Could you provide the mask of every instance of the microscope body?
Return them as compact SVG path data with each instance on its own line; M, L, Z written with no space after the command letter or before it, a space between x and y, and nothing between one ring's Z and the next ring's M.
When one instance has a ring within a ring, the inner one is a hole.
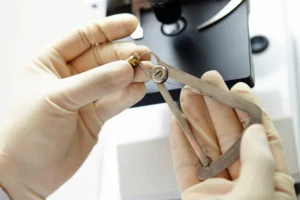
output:
M197 77L201 77L206 71L216 70L221 74L229 88L238 82L243 82L252 87L254 86L254 71L252 63L252 57L248 23L249 10L248 1L243 1L233 12L217 23L203 30L199 31L197 27L204 22L211 18L228 4L229 0L132 0L131 4L128 4L128 12L137 15L140 21L140 26L143 30L143 36L137 40L132 37L125 38L124 40L133 42L140 45L146 45L154 52L165 62L181 70ZM147 85L147 94L144 99L135 106L141 106L155 104L164 102L154 83L150 82ZM180 91L179 87L184 86L171 80L171 85L166 85L175 101L179 101ZM180 28L180 31L170 32L165 31L175 27ZM120 13L115 9L113 13L108 7L108 15Z
M157 20L164 24L169 24L176 23L180 18L182 14L182 10L180 2L177 0L148 0L150 3L156 16Z

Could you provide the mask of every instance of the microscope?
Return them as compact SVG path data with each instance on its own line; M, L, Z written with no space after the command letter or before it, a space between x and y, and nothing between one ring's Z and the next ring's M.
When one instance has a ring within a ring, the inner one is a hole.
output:
M255 86L254 75L254 71L251 57L252 55L248 24L249 10L249 4L248 0L109 0L107 6L107 16L120 13L130 13L135 15L139 20L139 25L135 32L129 37L124 40L147 46L165 62L172 66L177 68L196 77L201 77L206 71L216 70L221 74L229 88L239 82L243 82L247 84L251 87ZM147 89L147 93L143 100L134 106L139 106L150 105L164 102L154 83L150 82L146 84ZM170 79L167 87L175 101L179 100L180 93L182 85Z

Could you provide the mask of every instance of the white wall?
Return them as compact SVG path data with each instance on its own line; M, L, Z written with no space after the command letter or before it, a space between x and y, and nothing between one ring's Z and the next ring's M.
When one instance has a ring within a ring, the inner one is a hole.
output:
M4 111L7 106L11 92L13 88L14 82L19 69L29 59L45 46L54 42L57 38L82 25L87 23L96 18L94 13L88 12L83 0L0 0L0 45L1 72L0 75L1 84L0 113L0 120L3 116ZM102 1L102 8L98 10L98 18L104 17L104 1Z
M99 2L99 8L95 13L89 8L90 4L85 4L83 0L0 0L0 64L0 86L1 92L0 97L0 120L5 118L5 111L8 105L20 67L24 66L29 59L46 46L54 42L58 38L76 28L97 19L102 18L105 14L105 1ZM101 176L101 162L102 158L101 149L104 145L99 144L85 164L75 177L58 191L51 199L97 199L100 191L100 185L99 181Z

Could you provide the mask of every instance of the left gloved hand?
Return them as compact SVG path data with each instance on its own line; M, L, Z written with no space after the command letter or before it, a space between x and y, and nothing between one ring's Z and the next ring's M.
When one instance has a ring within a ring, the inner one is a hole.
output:
M176 119L172 119L170 127L170 134L171 148L178 184L181 191L183 200L296 200L296 197L292 179L290 176L282 144L279 136L268 114L264 111L263 120L263 125L254 125L247 129L243 137L241 147L241 159L239 159L217 176L205 181L201 181L197 178L196 171L199 161L191 146L186 139L184 134L178 125ZM190 124L192 130L196 136L200 145L207 150L209 156L214 160L227 151L238 138L243 129L243 124L247 123L249 119L248 114L228 107L208 97L204 97L187 90L183 90L181 94L181 103L184 114ZM259 101L247 85L241 83L234 86L230 91L256 104L260 105ZM202 79L226 91L229 91L222 77L216 72L207 72Z
M145 87L144 82L149 80L148 75L140 68L133 69L131 65L125 60L135 53L141 54L149 50L145 47L139 46L130 43L113 41L131 35L137 26L138 20L132 15L123 14L106 18L89 26L78 30L66 37L37 57L24 69L13 97L11 107L6 115L7 121L0 127L0 185L9 195L12 200L44 199L51 194L69 179L79 168L85 160L97 142L98 134L104 122L136 103L145 95Z

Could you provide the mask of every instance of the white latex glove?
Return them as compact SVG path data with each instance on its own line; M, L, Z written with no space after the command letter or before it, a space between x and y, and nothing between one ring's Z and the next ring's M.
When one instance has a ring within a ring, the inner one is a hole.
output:
M170 132L171 147L176 174L179 187L182 193L182 200L291 200L295 200L294 182L290 176L282 144L278 134L275 129L270 118L267 113L264 113L263 120L263 126L259 125L255 125L251 127L246 131L241 144L241 158L234 163L226 170L214 178L204 181L200 181L196 176L196 168L199 163L198 159L177 123L176 119L172 119L170 127L171 133ZM184 114L187 119L201 146L205 148L213 160L219 157L222 153L226 152L237 139L243 128L243 124L247 123L249 116L245 113L226 106L208 97L203 97L195 93L183 89L181 96L181 103ZM246 84L238 84L232 88L232 92L250 101L260 105L257 98ZM227 91L228 90L221 76L216 72L208 72L201 78Z
M149 50L145 47L141 47L130 43L120 42L113 43L113 41L130 35L137 28L138 20L131 15L124 14L106 18L100 21L78 30L66 37L37 57L25 67L13 97L11 106L6 116L6 122L0 127L0 185L9 195L12 200L23 200L44 199L55 191L71 177L79 168L85 160L97 142L98 134L104 122L136 103L145 95L145 82L150 78L139 68L133 69L125 60L135 53L141 54Z

